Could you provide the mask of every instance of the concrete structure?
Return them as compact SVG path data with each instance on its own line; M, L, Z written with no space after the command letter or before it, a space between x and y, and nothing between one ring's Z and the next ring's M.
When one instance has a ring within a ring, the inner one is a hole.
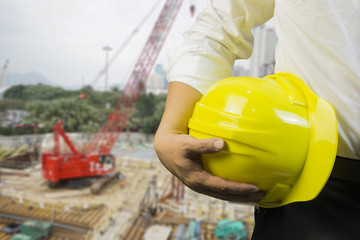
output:
M260 26L253 29L254 41L254 47L252 55L249 60L250 60L250 67L249 76L256 77L262 77L269 74L273 74L274 70L275 62L275 48L277 40L275 30L271 28L267 28L263 26Z

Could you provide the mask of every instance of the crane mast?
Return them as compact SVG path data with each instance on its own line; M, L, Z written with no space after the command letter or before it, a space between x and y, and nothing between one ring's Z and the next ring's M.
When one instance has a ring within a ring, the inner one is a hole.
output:
M166 2L162 9L158 18L148 38L132 71L120 97L114 110L106 122L94 137L85 147L85 152L92 152L109 153L121 133L125 127L127 122L131 115L135 105L141 93L159 55L183 2L183 0L166 0Z

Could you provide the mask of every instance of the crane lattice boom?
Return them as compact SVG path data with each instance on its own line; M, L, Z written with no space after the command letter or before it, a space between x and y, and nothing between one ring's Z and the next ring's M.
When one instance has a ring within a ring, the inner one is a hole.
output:
M109 118L92 140L86 145L85 150L87 152L93 152L98 151L102 153L109 153L123 130L127 122L131 115L135 105L155 64L158 57L168 35L182 4L183 0L166 0L166 2L162 9L158 18L147 40L125 86L116 106L114 112L110 114Z
M42 169L43 177L48 180L50 186L56 186L60 181L67 180L71 182L81 182L82 178L97 176L105 176L112 179L118 175L116 168L115 158L110 152L131 115L134 107L142 91L167 37L182 4L183 0L166 0L165 4L149 36L133 69L113 112L107 121L91 141L85 146L84 151L78 151L73 144L62 128L62 121L59 121L54 127L54 152L42 152ZM67 146L70 148L71 152L62 152L60 148L60 137L62 137ZM101 189L109 179L104 181L100 178L100 185L93 189ZM84 98L80 95L79 98Z

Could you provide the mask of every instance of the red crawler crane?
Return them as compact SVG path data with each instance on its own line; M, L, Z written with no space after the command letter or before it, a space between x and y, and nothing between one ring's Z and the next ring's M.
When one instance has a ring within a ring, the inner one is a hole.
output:
M42 170L44 178L48 180L50 184L55 184L62 180L69 179L78 179L86 177L99 176L105 175L114 172L115 166L114 157L110 152L122 131L123 131L128 120L151 72L173 24L182 4L183 0L166 0L158 18L132 71L124 89L112 114L110 114L109 118L92 140L85 146L83 151L79 152L75 147L62 128L62 123L60 120L54 127L54 148L53 152L46 152L42 154ZM71 153L61 153L60 144L60 135L71 150Z

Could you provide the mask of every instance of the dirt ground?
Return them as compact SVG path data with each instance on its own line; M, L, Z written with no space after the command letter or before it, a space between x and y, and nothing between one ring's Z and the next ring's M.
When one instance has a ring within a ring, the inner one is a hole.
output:
M104 204L107 210L103 217L103 224L100 224L94 231L94 239L108 239L109 236L121 235L132 223L139 210L139 205L145 194L148 186L153 177L156 176L156 190L159 197L167 192L165 188L169 186L171 179L171 175L161 164L157 158L152 154L150 159L136 159L134 156L128 157L122 152L122 157L118 157L116 164L117 168L125 177L125 185L121 186L117 179L112 182L98 195L92 194L89 187L78 189L71 189L67 186L63 186L58 188L49 188L46 181L42 176L40 163L21 172L30 174L28 177L20 176L2 176L0 186L0 194L13 197L21 203L26 200L30 200L41 207L47 204L60 204L64 211L71 211L74 209L86 209L98 205ZM179 215L194 219L204 220L215 223L219 220L224 218L237 219L247 222L251 228L253 224L253 206L247 205L232 204L204 196L196 193L185 187L185 197L179 202L171 199L165 202L160 204L160 207L168 209Z

